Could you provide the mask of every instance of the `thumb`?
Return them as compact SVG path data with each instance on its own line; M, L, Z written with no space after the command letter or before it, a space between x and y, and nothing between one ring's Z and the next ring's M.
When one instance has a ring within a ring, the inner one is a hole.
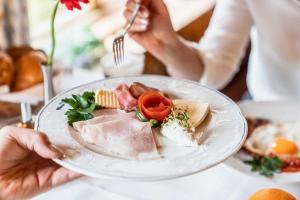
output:
M33 130L14 127L6 127L4 131L6 137L7 137L13 140L24 149L27 150L32 151L36 153L40 156L46 159L52 159L61 156L61 153L56 149L52 146L47 136L43 133L37 132Z

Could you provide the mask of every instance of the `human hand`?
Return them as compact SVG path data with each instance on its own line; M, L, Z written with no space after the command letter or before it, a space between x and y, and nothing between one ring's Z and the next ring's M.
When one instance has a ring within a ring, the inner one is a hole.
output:
M10 200L27 199L46 191L54 187L78 178L80 175L57 165L51 159L60 157L61 153L53 147L45 134L36 132L29 129L22 129L14 127L4 127L0 132L0 199Z
M169 13L166 6L162 0L128 0L126 6L124 13L125 18L129 21L132 15L135 3L140 3L141 5L138 15L132 28L129 33L132 38L146 49L156 57L160 58L161 54L160 55L161 48L166 48L163 46L168 45L173 46L177 44L179 40L176 33L173 28L170 17Z

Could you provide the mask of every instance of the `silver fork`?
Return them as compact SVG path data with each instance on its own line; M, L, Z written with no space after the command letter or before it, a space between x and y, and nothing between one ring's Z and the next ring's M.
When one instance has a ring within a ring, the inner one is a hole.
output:
M134 7L133 13L131 18L129 22L123 29L119 35L114 39L113 44L113 50L114 60L116 65L120 65L124 60L124 38L125 36L131 28L134 23L135 20L138 14L139 8L140 8L140 4L136 3Z

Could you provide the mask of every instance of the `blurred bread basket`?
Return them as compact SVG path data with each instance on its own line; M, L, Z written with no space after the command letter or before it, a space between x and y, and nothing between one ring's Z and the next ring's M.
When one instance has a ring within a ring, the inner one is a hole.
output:
M4 51L0 51L0 117L12 117L16 116L20 114L20 103L30 103L34 109L40 107L43 100L43 77L41 69L41 64L47 61L47 57L44 52L40 50L36 50L29 46L22 46L20 47L12 47ZM55 73L56 75L59 73Z

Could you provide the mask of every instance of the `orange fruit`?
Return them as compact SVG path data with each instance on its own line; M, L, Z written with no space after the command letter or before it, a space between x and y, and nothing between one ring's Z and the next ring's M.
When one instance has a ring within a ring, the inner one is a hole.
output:
M296 198L292 195L287 192L280 189L262 189L253 194L249 199L250 200L296 200Z

